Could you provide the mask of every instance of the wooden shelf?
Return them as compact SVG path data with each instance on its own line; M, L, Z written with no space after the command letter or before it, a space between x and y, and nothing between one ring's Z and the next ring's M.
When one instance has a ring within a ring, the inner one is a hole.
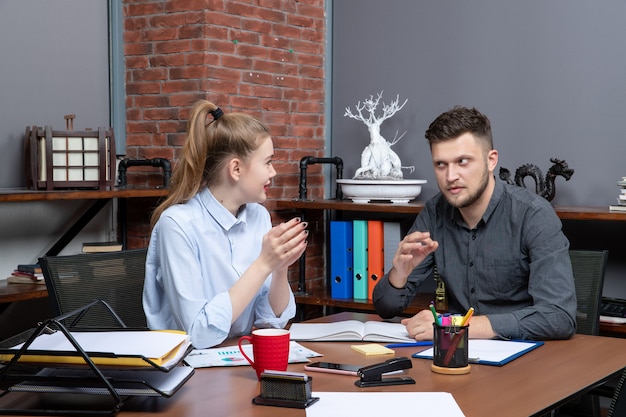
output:
M34 190L19 188L0 188L0 202L19 202L42 201L73 200L98 200L118 198L127 198L158 197L167 196L169 190L163 187L155 188L128 188L115 188L108 190L84 189L86 190L58 190L52 191Z
M418 214L424 206L425 202L415 201L404 204L382 203L378 202L362 203L354 203L349 200L279 200L275 202L278 209L310 210L328 210L362 212L388 213L405 214ZM561 220L590 220L613 221L626 221L626 213L620 212L610 212L607 205L602 207L596 206L554 206L555 211Z
M126 248L126 200L132 198L166 197L170 190L164 187L145 188L121 187L105 190L93 189L53 190L55 191L34 190L22 188L0 188L0 203L23 202L80 200L91 200L90 206L78 219L72 219L72 223L56 242L45 254L49 256L58 255L63 248L103 209L108 202L114 199L119 200L118 210L120 221L120 239Z
M300 295L296 294L296 304L338 308L350 310L355 310L369 312L376 312L371 300L359 299L344 299L332 298L328 295L312 294ZM403 315L411 316L428 307L433 298L433 294L418 293L415 297L410 305L403 311Z
M386 213L409 214L418 214L424 206L424 202L415 201L404 204L382 203L378 202L364 203L354 203L350 200L279 200L275 202L278 209L332 210L341 211L351 211L356 212L360 211L367 212Z
M620 324L600 322L600 335L605 336L617 337L626 338L626 324Z
M40 284L24 284L20 283L16 284L9 284L7 280L5 279L0 280L0 304L47 297L48 294L46 285Z

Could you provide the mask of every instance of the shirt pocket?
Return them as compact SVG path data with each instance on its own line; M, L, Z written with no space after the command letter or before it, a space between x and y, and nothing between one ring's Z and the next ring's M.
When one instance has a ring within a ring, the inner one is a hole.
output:
M499 257L497 258L486 259L482 272L482 290L487 299L492 299L501 301L511 300L511 301L525 298L528 293L528 273L522 262L516 258L505 258Z

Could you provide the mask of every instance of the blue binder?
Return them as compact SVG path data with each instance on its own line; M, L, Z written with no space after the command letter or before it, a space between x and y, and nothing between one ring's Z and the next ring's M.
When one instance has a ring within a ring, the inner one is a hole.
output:
M330 280L331 298L352 298L353 292L352 272L353 268L353 229L351 221L346 221L332 220L330 223Z
M368 265L367 254L367 220L353 220L353 297L356 299L361 299L366 300L368 297L368 286L367 279L368 273L367 269Z

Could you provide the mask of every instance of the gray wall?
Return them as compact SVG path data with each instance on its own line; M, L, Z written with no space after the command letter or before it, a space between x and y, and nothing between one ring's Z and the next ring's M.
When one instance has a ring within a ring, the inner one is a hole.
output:
M569 182L557 177L554 204L605 206L614 203L619 192L616 181L626 174L624 159L626 155L626 37L626 2L619 0L592 2L584 0L448 0L428 1L406 0L336 0L332 8L332 94L330 155L342 157L345 164L344 177L351 177L360 164L359 155L369 140L365 124L343 116L346 106L353 108L358 101L383 91L386 104L398 95L409 100L404 109L383 124L382 133L389 140L398 132L409 132L394 148L405 165L416 165L416 172L404 178L428 179L419 199L428 199L437 192L428 146L423 133L434 118L455 105L474 106L489 116L492 122L495 148L500 152L500 166L513 171L522 164L535 163L546 173L550 156L565 159L576 172ZM564 229L575 249L610 249L609 263L604 295L626 298L626 249L623 241L625 222L565 222Z
M23 166L23 137L26 126L39 126L50 125L59 130L65 130L64 114L76 114L74 125L75 130L110 125L109 114L108 0L0 0L0 98L2 105L0 119L0 188L25 186Z
M0 182L0 188L24 187L26 183L23 170L23 137L26 126L39 125L50 125L59 130L65 130L64 114L76 114L74 129L95 128L109 125L108 0L0 0ZM18 263L36 262L68 227L70 223L84 212L90 203L82 201L33 203L0 203L0 280L8 276ZM114 213L109 204L68 247L62 254L80 252L82 242L115 239Z
M626 73L626 2L619 0L592 2L584 0L451 0L429 1L403 0L380 1L368 0L339 0L333 2L332 109L331 115L332 155L344 158L346 177L351 177L360 164L358 156L369 140L365 124L343 116L346 105L354 108L357 101L383 90L386 103L398 95L409 100L406 107L383 124L383 134L389 141L397 132L409 132L394 148L405 165L416 165L416 173L404 177L428 179L421 198L429 198L437 191L424 132L434 117L455 105L474 106L489 116L492 122L495 146L500 151L500 165L513 171L522 164L535 163L546 173L550 156L565 159L576 172L567 184L562 178L557 178L555 204L605 206L614 202L618 193L617 180L626 174L623 160L626 155L626 84L624 80Z

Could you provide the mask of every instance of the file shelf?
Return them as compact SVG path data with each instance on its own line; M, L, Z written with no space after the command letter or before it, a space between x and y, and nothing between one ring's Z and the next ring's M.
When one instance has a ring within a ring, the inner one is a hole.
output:
M397 204L380 202L360 203L354 203L349 200L330 199L326 200L302 200L296 199L288 200L284 199L275 201L277 210L302 212L315 211L326 211L325 221L327 222L338 213L342 213L343 217L348 218L352 215L363 214L375 217L379 215L383 217L393 215L410 222L422 209L425 203L421 201L414 201L404 204ZM356 311L374 312L374 308L371 300L349 299L331 299L329 288L325 288L312 293L296 294L296 300L297 304L346 309ZM561 220L588 221L626 221L626 213L608 211L608 206L554 206L555 212ZM419 294L404 313L408 315L414 314L420 310L426 308L434 296L430 294ZM300 272L306 279L306 267L300 266Z
M116 187L104 190L86 189L44 191L19 188L0 188L0 203L29 202L62 201L79 200L92 201L91 206L78 219L73 219L67 230L45 254L52 256L57 255L111 200L117 199L119 203L118 210L120 222L120 238L125 248L126 244L126 200L138 198L162 198L168 195L169 189L164 187L142 188L129 187Z

